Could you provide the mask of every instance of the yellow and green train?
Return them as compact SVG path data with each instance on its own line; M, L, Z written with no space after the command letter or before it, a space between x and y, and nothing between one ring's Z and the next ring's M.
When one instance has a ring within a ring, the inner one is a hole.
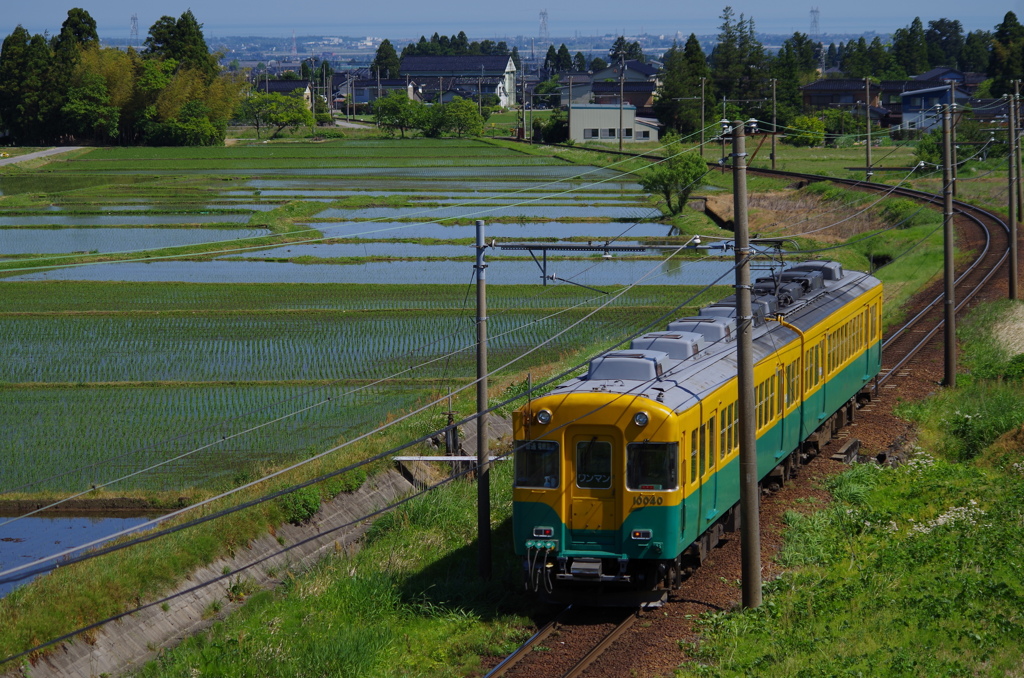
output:
M699 562L724 532L738 525L739 476L735 297L731 297L669 324L667 331L651 333L632 341L630 349L607 352L591 361L586 375L569 381L514 413L515 477L513 516L515 551L521 557L528 586L554 600L580 599L608 604L658 603L695 561ZM787 476L820 439L831 437L832 427L852 418L857 399L867 397L869 384L880 370L882 283L868 273L844 271L838 262L811 261L755 282L753 331L758 480Z

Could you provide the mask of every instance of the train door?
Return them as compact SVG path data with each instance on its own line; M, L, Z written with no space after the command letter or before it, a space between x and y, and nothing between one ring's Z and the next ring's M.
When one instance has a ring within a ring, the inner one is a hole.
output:
M573 548L614 547L620 522L616 489L623 481L615 478L616 470L624 467L621 447L611 435L595 435L590 433L572 436L572 449L575 477L570 484L570 500L571 508L569 528Z
M698 434L698 472L701 480L700 493L700 526L702 530L717 519L718 507L718 476L715 472L716 466L716 443L719 437L717 409L705 413L705 419L700 426Z

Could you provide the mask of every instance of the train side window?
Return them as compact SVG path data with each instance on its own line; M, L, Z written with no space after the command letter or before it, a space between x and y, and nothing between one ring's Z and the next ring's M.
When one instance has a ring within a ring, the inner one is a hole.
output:
M707 441L707 423L705 423L700 426L699 433L699 477L703 477L706 469Z
M698 477L697 472L698 438L698 432L695 428L691 433L691 437L690 439L691 445L690 468L690 483L695 482Z
M554 488L559 486L559 469L560 463L559 444L553 441L534 440L532 441L515 441L515 487L542 488Z
M708 431L707 470L709 471L713 469L715 465L716 435L716 416L712 415L707 424Z
M598 441L596 437L588 441L582 441L577 444L576 457L576 481L578 488L605 489L611 487L612 463L612 454L611 443L604 441Z
M654 443L645 441L640 443L630 443L627 447L627 488L634 490L674 490L678 488L677 470L678 466L678 443Z
M719 446L719 462L723 462L727 454L729 434L728 422L730 421L729 414L731 405L722 409L720 424Z

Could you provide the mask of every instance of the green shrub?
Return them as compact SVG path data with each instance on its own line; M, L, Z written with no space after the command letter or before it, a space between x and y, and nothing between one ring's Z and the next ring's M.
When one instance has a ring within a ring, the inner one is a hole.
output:
M320 508L321 498L318 488L312 487L306 487L290 493L279 498L278 501L283 511L287 522L297 525L307 522Z

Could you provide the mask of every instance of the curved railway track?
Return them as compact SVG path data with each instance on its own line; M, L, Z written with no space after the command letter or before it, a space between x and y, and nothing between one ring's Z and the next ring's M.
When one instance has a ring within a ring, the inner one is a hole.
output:
M666 657L662 668L678 666L680 658L677 648L664 645L664 637L679 638L692 633L691 618L707 609L723 609L733 602L738 592L726 583L739 575L738 553L723 554L705 564L668 602L663 615L678 620L666 623L672 630L663 629L653 634L633 624L638 612L632 611L618 624L590 619L584 625L591 627L591 633L578 633L578 629L558 616L487 676L579 676L589 667L595 667L588 675L613 675L594 665L599 658L610 665L631 666L641 654L647 663L652 649L660 645ZM996 286L993 279L1006 263L1009 247L1009 227L1000 217L981 208L954 200L954 225L960 252L970 251L971 257L960 257L955 268L956 310L960 312L985 290ZM908 321L887 331L883 346L883 372L878 381L879 385L895 377L911 376L908 364L936 339L944 324L944 306L943 284L940 278L917 295L908 306ZM811 181L830 181L864 191L887 192L942 207L941 197L915 190L815 175L747 168L752 173ZM615 640L632 627L631 642L640 642L645 648L618 647ZM768 511L781 514L790 500L780 496L780 505ZM665 619L656 614L648 625L659 626ZM814 491L806 487L792 489L800 495ZM724 548L738 552L738 539ZM882 421L878 428L892 428L891 422ZM770 541L762 538L762 548L771 549ZM899 434L894 431L886 431L894 438ZM654 665L645 663L648 670Z
M957 313L966 308L989 283L1009 257L1009 227L1000 217L982 208L960 201L953 201L954 230L957 234L961 251L968 250L972 252L972 259L958 262L955 268L955 298ZM911 317L902 325L887 332L883 344L883 369L877 383L881 385L900 372L944 327L944 297L941 280L918 296L919 300L911 310ZM829 181L867 192L886 193L905 197L942 208L941 196L916 190L866 182L784 171L748 168L748 172L811 181Z

